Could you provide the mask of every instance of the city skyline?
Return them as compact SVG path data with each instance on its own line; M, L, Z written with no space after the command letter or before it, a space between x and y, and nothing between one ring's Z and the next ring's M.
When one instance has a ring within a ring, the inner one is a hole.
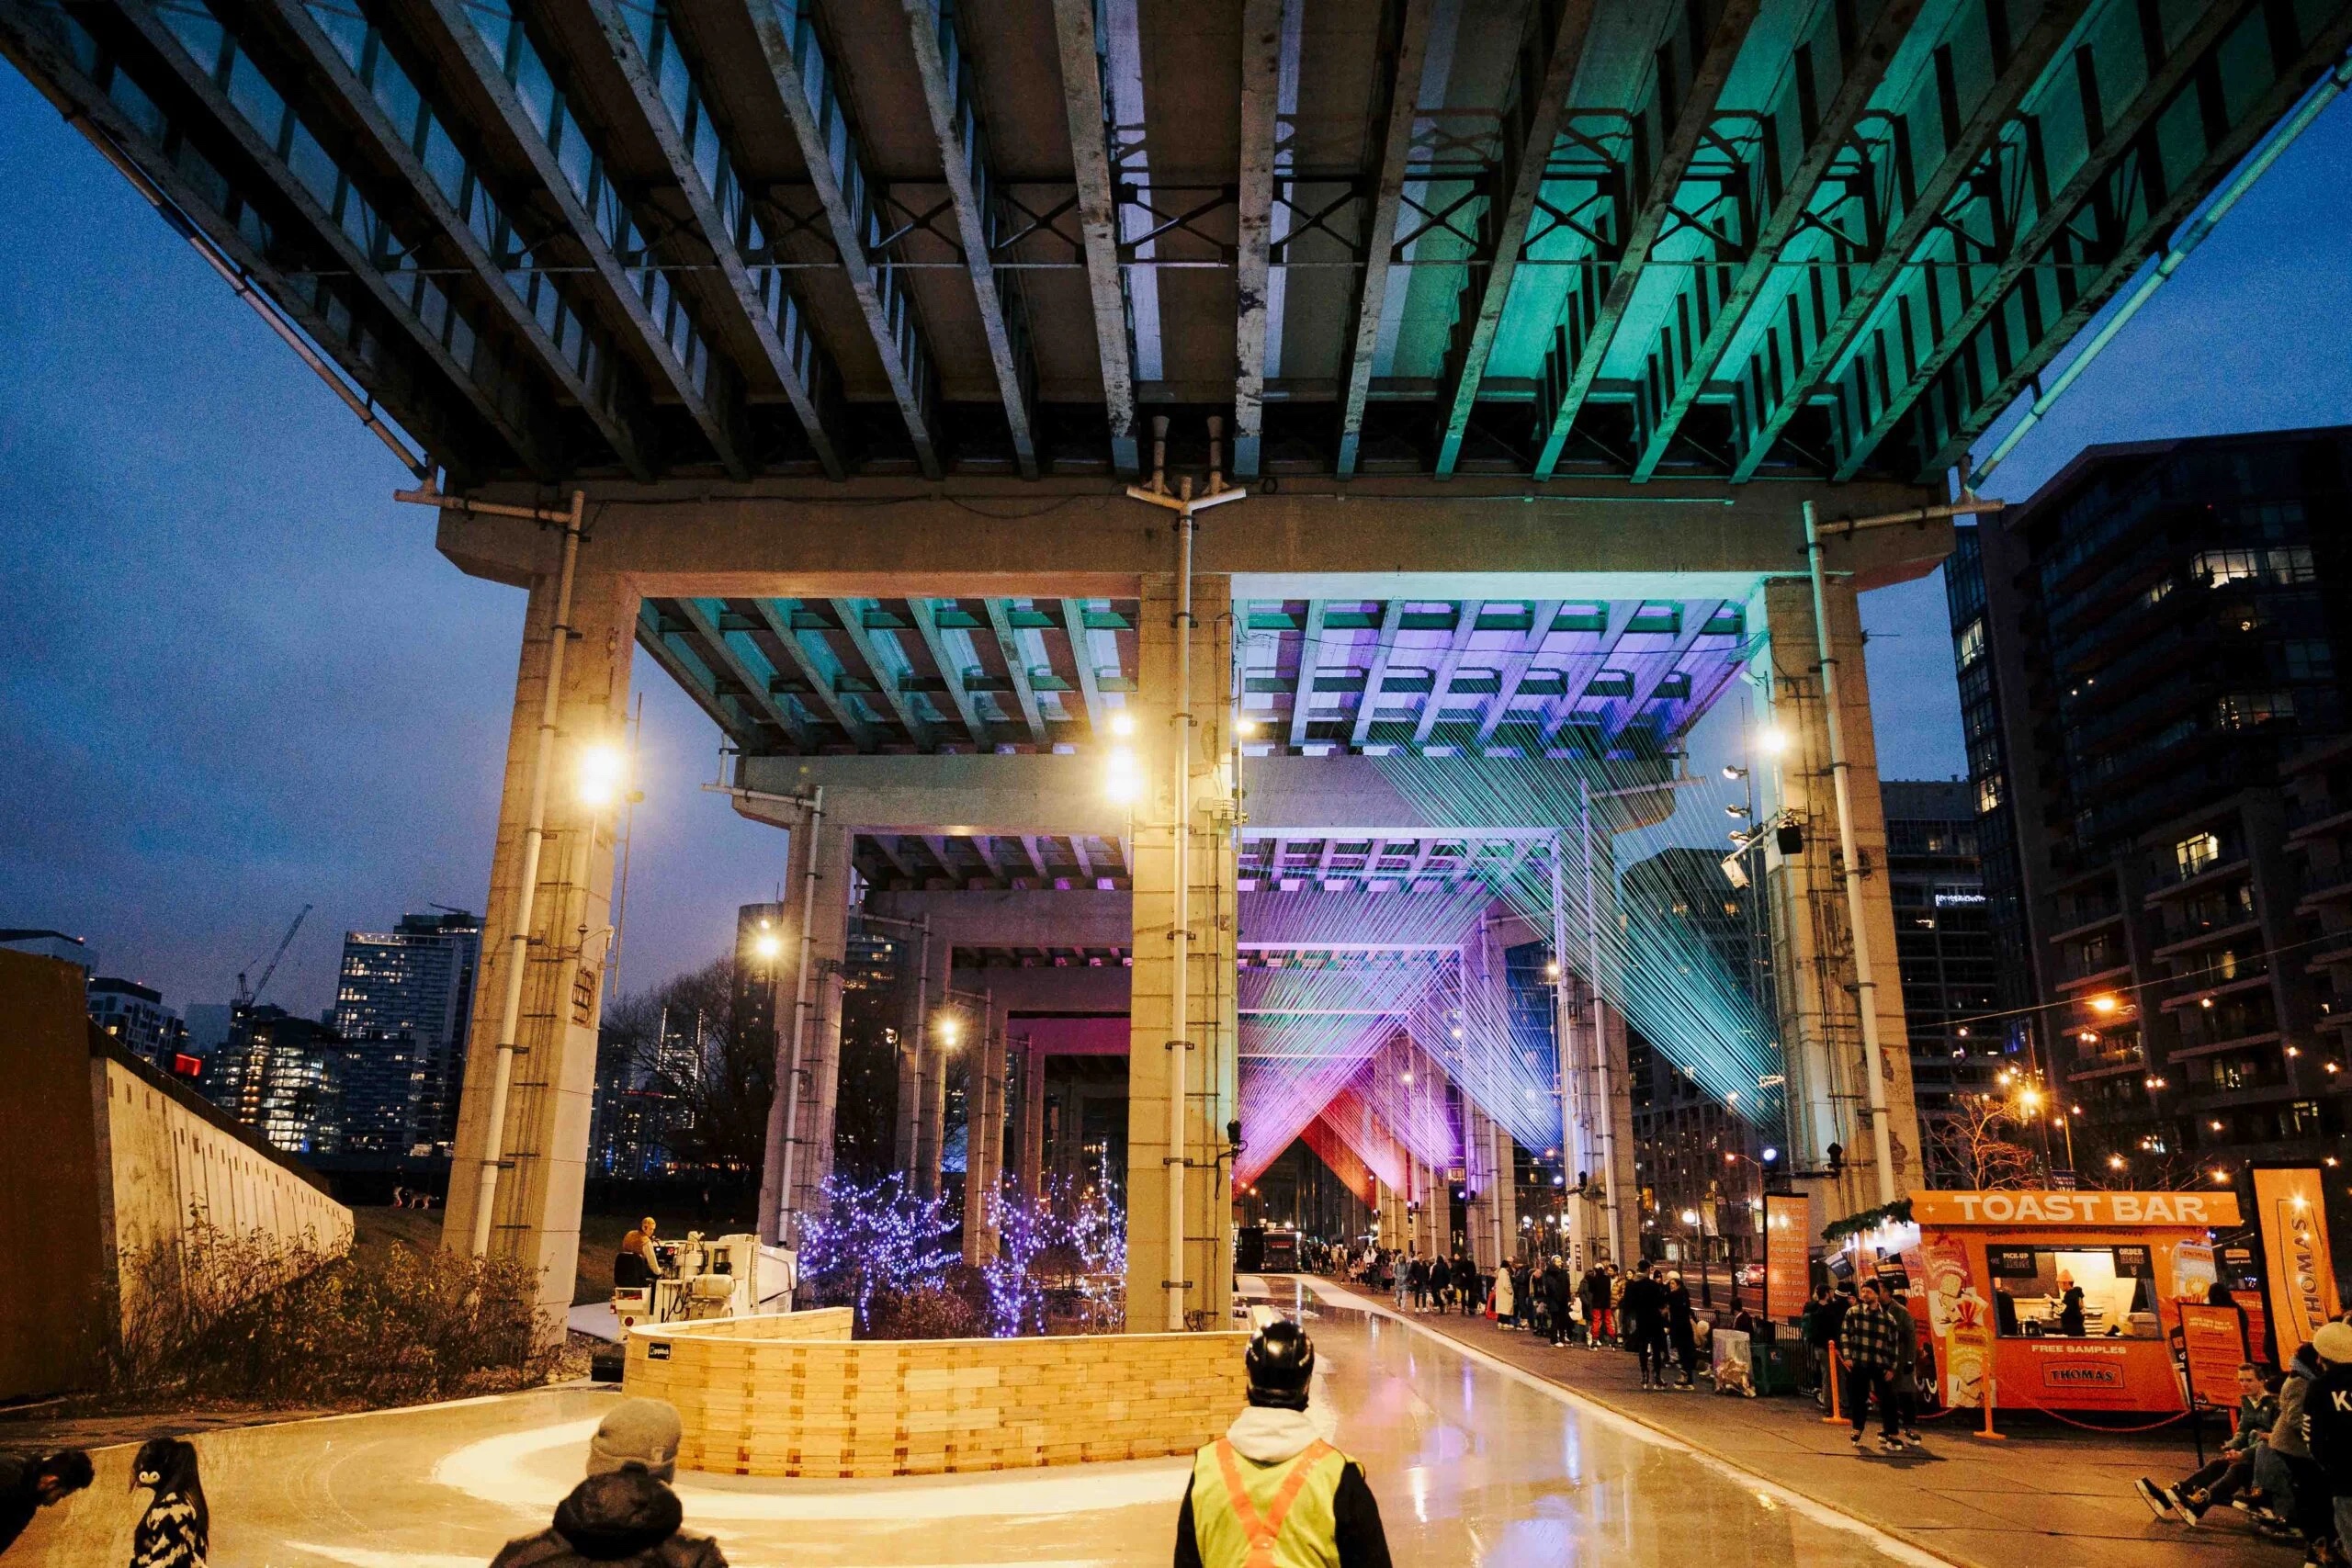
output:
M0 175L19 197L0 220L0 327L15 348L0 369L0 528L8 537L6 722L17 741L0 766L0 789L20 807L0 869L9 919L86 936L101 970L153 985L175 1009L227 999L238 971L268 953L300 904L318 905L271 989L288 1011L314 1014L331 1002L341 936L436 902L481 908L523 595L461 576L431 548L433 519L388 499L405 475L26 83L0 78ZM2322 196L2330 166L2352 156L2352 121L2338 106L2288 153L1987 488L2017 500L2089 442L2335 423L2352 417L2352 371L2300 328L2352 302L2352 281L2330 263L2345 223ZM621 982L632 989L702 964L729 946L736 906L777 896L784 839L698 787L715 773L716 731L668 679L640 660L646 748ZM1942 779L1964 771L1939 576L1867 596L1879 738L1890 774Z

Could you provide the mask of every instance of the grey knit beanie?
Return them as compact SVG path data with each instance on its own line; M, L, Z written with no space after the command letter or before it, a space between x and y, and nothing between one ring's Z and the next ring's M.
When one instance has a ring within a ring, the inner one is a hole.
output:
M666 1483L674 1479L676 1456L682 1438L682 1422L675 1409L665 1401L629 1397L617 1405L602 1420L591 1442L585 1473L591 1476L616 1472L632 1463L641 1466L656 1478Z

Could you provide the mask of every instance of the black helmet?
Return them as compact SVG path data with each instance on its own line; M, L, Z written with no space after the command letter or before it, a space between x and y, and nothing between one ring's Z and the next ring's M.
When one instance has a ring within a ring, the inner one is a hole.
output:
M1308 1385L1316 1361L1312 1341L1296 1322L1279 1318L1260 1328L1251 1337L1244 1357L1250 1385L1248 1402L1254 1406L1305 1410L1308 1402Z

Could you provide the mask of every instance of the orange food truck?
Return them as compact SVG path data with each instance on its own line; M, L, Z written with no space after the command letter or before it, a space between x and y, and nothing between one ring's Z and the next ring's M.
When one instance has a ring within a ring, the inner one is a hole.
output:
M1921 1191L1911 1193L1912 1225L1886 1227L1856 1240L1858 1269L1890 1278L1897 1268L1907 1277L1912 1307L1932 1328L1944 1401L1951 1406L1973 1408L1984 1402L1985 1373L1992 1372L1996 1408L2173 1413L2188 1404L2171 1348L2183 1303L2203 1303L2215 1281L2212 1233L2241 1226L2235 1195L2223 1191L2136 1192L2092 1190Z

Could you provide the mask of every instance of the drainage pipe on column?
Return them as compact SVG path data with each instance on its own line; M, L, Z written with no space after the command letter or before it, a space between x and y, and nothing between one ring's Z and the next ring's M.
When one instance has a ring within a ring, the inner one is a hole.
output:
M1562 1188L1566 1192L1565 1175L1569 1168L1590 1168L1585 1155L1586 1132L1577 1122L1576 1101L1581 1099L1575 1079L1576 1069L1570 1038L1574 1011L1569 991L1563 861L1565 851L1564 836L1555 829L1551 842L1552 973L1555 1058L1560 1086L1560 1155L1563 1168ZM1588 1227L1583 1210L1579 1207L1573 1235L1576 1240L1583 1240Z
M1598 1101L1605 1218L1612 1260L1622 1269L1628 1263L1622 1226L1615 1138L1615 1086L1605 1032L1601 977L1601 954L1597 903L1597 855L1589 780L1580 780L1580 810L1586 863L1585 904L1590 945L1589 983L1592 995L1592 1032L1590 1043L1598 1078Z
M801 904L798 965L787 1071L785 1083L778 1087L785 1095L782 1156L777 1200L781 1206L778 1232L782 1247L797 1247L796 1154L798 1143L797 1117L804 1059L804 1043L814 997L813 916L820 876L820 846L824 811L824 785L819 784L804 811L800 830L807 836Z
M470 1256L483 1257L489 1254L494 1204L503 1153L504 1130L545 829L546 808L560 702L566 648L573 631L570 624L577 558L582 536L584 495L573 491L564 521L557 599L548 635L541 709L535 742L515 911L508 941L507 964L469 1246Z
M1816 652L1820 666L1845 891L1864 1056L1863 1069L1880 1204L1890 1204L1896 1199L1872 959L1862 903L1861 873L1852 826L1849 777L1831 633L1827 624L1822 547L1814 502L1806 501L1804 509L1812 601L1816 630Z
M1823 546L1814 502L1803 502L1807 558L1840 850L1863 1047L1866 1103L1871 1117L1878 1196L1883 1206L1896 1199L1872 959L1863 913L1860 868L1853 833L1849 780L1832 638L1826 616ZM1979 501L1963 487L1961 502L1832 524L1849 536L1864 528L1928 521L2004 510L2002 501Z
M1189 874L1191 731L1191 643L1193 633L1193 565L1196 521L1189 509L1178 513L1179 608L1172 621L1177 631L1177 706L1171 719L1175 740L1173 856L1175 892L1172 940L1174 976L1167 1116L1168 1156L1166 1328L1171 1333L1184 1330L1185 1215L1187 1168L1185 1139L1189 1050ZM1191 500L1191 479L1182 480L1182 499Z

